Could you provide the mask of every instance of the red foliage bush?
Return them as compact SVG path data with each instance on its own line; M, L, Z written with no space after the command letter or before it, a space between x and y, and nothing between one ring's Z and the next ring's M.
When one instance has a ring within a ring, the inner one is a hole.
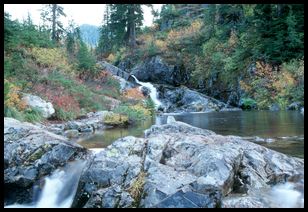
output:
M63 87L62 86L58 87L53 87L45 86L41 84L40 84L33 86L34 93L38 94L40 96L45 97L48 101L52 102L53 106L56 107L60 108L65 111L68 112L74 112L78 113L80 110L80 106L78 102L73 96L66 94Z

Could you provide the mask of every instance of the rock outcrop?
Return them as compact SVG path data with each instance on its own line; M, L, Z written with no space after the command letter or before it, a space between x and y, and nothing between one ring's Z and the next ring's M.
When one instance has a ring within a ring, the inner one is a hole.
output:
M75 207L186 207L263 207L275 206L275 201L261 199L262 195L270 195L272 187L281 183L292 182L299 188L303 185L304 163L302 159L290 157L234 136L224 136L218 135L211 131L196 128L181 122L175 122L171 120L169 124L159 126L155 125L145 132L145 139L130 136L117 140L107 148L96 154L89 167L82 175L74 204ZM303 196L303 190L298 189L297 193L299 200L294 203L293 207L302 207L300 200ZM263 192L257 197L257 192Z
M126 80L128 80L128 79L130 75L129 73L124 71L121 69L117 67L112 65L113 64L108 63L105 61L101 61L96 64L102 68L102 69L106 70L112 74L116 76L118 76Z
M304 183L304 160L283 154L244 140L240 137L234 136L221 136L211 131L194 127L184 123L175 121L171 116L167 125L155 125L145 131L145 138L138 138L130 136L119 139L105 149L95 153L91 153L78 145L69 142L64 138L48 132L28 123L22 123L13 119L5 118L4 141L4 169L6 204L12 199L18 203L26 203L32 195L31 186L39 181L39 179L72 160L83 158L87 163L81 175L76 195L72 207L98 208L103 207L158 207L162 208L175 207L279 207L283 206L294 207L303 207ZM286 201L282 203L280 202L283 197ZM291 193L291 197L284 198Z
M158 85L157 89L159 93L159 98L161 102L163 102L165 112L204 112L221 111L240 110L242 109L232 107L220 101L205 95L198 92L182 86L181 87L177 87L162 85Z
M65 122L66 123L56 124L50 124L46 126L41 126L45 129L58 135L66 136L66 137L70 138L74 138L84 134L92 133L99 129L105 129L106 127L104 124L104 117L107 115L112 113L113 112L105 111L100 111L96 112L91 112L87 114L85 118L77 120Z
M56 169L63 166L68 162L78 159L85 159L87 155L88 150L78 145L68 141L67 139L49 132L29 123L21 122L11 118L4 118L4 176L5 198L5 204L19 203L22 204L32 202L33 188L34 184L39 183L40 179L49 174Z
M145 60L144 62L134 67L131 71L131 75L133 75L139 80L145 82L151 82L159 84L167 84L176 86L185 83L187 79L187 75L185 72L185 70L181 70L181 68L177 66L173 65L169 65L163 61L163 59L159 56L155 56ZM130 80L134 81L134 78Z
M53 107L52 103L46 101L37 96L36 96L29 94L23 94L22 100L28 105L32 108L34 108L39 109L42 113L42 115L44 118L48 118L52 116L51 115L55 113L55 109Z

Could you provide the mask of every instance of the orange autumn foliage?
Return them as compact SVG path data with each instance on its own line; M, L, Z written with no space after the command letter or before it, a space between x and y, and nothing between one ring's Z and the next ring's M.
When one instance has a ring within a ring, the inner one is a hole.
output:
M139 88L130 88L132 89L127 89L124 93L124 97L128 98L129 99L134 99L138 100L143 99L145 98L141 91L140 92Z

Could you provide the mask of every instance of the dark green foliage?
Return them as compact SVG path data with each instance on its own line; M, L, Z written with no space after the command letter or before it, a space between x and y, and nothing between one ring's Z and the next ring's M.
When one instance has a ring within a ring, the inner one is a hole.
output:
M96 69L95 65L96 63L94 55L89 51L86 45L82 40L80 43L80 47L77 55L78 63L78 68L81 72L82 74L89 75L95 75L96 73Z
M5 12L4 19L4 46L6 51L11 51L19 47L31 47L35 46L40 47L53 47L53 44L49 37L49 32L46 28L42 27L38 27L35 25L33 23L30 16L22 23L15 21L10 20L10 15L6 13Z
M151 111L151 115L154 115L155 113L155 106L156 106L153 100L150 98L150 97L146 99L145 104L146 108L150 110Z
M39 109L33 108L28 108L30 109L26 109L23 113L25 122L26 121L29 122L39 122L43 120L44 119L42 115L42 113Z
M112 51L114 52L121 47L127 45L131 48L132 52L136 46L136 32L140 31L140 27L142 26L143 16L143 12L140 4L107 4L104 16L103 24L100 30L100 35L98 47L96 50L97 54L101 56L108 56ZM149 4L145 6L150 6Z
M10 117L18 120L23 121L24 119L22 112L18 111L16 108L12 107L4 107L4 117Z
M257 105L256 101L250 98L242 98L240 101L240 105L242 109L256 109Z

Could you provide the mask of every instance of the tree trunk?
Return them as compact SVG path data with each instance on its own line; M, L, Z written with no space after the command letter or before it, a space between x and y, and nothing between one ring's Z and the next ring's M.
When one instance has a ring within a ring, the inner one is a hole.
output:
M135 8L135 4L133 4L129 9L129 14L128 18L129 16L128 25L128 43L130 48L134 49L136 46L136 37L135 26L136 28L135 19L135 14L134 16Z
M55 41L56 41L56 16L57 4L52 4L52 40Z

